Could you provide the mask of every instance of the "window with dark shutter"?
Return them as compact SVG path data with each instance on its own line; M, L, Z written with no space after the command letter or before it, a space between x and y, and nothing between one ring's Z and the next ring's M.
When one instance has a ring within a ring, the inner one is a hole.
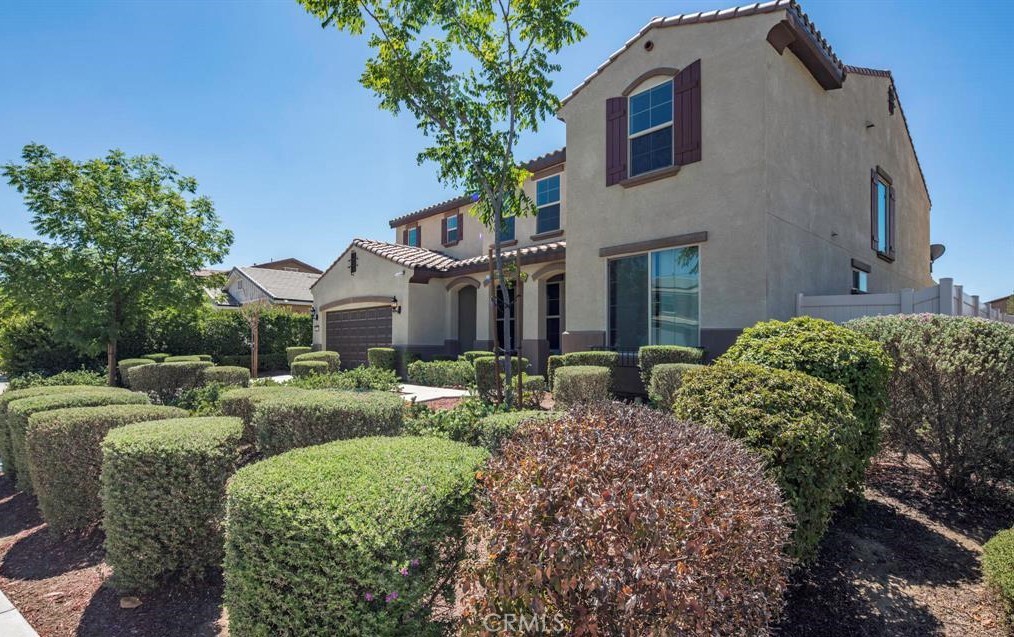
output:
M610 186L618 183L627 177L627 97L616 97L607 99L606 106L606 185Z
M443 217L441 221L441 243L447 246L448 242L448 224L447 217Z
M888 254L892 260L895 258L896 223L895 204L895 188L892 184L889 188L888 231L889 229Z
M701 60L696 60L676 75L674 82L674 108L675 163L680 166L701 161Z
M889 261L895 259L896 226L895 217L895 190L890 176L879 167L871 170L871 246L878 256Z

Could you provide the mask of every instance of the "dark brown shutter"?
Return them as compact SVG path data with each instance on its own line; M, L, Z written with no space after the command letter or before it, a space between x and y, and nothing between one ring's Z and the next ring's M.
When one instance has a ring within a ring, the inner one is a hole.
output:
M402 237L402 242L404 245L408 245L408 228L406 227L407 228L403 228Z
M875 168L870 170L870 209L871 231L871 246L874 251L878 250L879 246L878 200L877 175Z
M610 186L620 182L627 177L627 97L616 97L607 99L606 106L606 185Z
M441 233L442 238L441 241L444 245L448 243L448 234L447 221L447 217L443 217L441 221Z
M458 212L457 218L457 241L462 241L464 238L463 213Z
M696 60L677 74L674 81L674 155L676 164L681 165L701 161L701 69L700 60Z
M888 253L891 258L895 258L896 228L895 201L895 189L893 185L889 187L888 229Z
M416 228L416 241L415 246L417 247L421 247L422 245L421 234L421 225L417 225Z

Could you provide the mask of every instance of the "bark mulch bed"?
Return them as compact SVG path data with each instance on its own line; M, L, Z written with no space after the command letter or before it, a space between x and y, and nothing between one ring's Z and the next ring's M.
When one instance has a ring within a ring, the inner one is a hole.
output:
M1009 501L956 501L945 497L933 482L926 466L912 458L880 457L869 473L866 504L838 515L815 562L795 574L778 634L794 637L913 636L933 635L983 637L1004 634L1000 619L981 581L980 563L981 545L997 531L1014 524L1014 508ZM34 498L15 492L8 480L0 475L0 587L43 637L95 636L206 637L227 635L218 579L200 586L168 588L142 597L140 608L120 609L120 596L106 585L110 572L103 560L100 533L58 541L50 536L35 507Z

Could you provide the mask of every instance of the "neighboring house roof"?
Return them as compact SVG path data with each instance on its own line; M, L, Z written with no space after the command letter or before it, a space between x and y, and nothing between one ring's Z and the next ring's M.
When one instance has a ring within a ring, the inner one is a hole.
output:
M193 276L198 277L204 278L213 276L217 275L226 274L230 272L230 270L220 269L202 269L192 272Z
M281 269L285 267L297 267L319 275L323 272L315 267L295 258L284 258L250 266L255 268L276 269Z
M321 278L333 269L350 249L359 248L400 265L415 270L417 274L412 280L419 281L435 277L469 273L482 271L488 267L489 255L485 254L465 259L457 259L440 252L421 248L366 239L354 239L347 249L330 265ZM566 241L557 241L520 248L521 263L530 263L554 259L565 254ZM503 259L512 259L517 255L518 249L502 251Z
M321 275L306 273L255 267L238 267L233 269L245 278L251 281L274 301L285 302L309 303L313 300L310 288Z
M987 305L993 306L998 305L1004 306L1009 303L1012 295L1006 295L1008 296L999 297L990 301L987 301Z
M472 203L475 199L470 195L461 195L426 207L390 220L388 225L392 228L423 219L439 213L447 212ZM566 161L566 149L562 148L534 158L523 165L529 172L536 173Z

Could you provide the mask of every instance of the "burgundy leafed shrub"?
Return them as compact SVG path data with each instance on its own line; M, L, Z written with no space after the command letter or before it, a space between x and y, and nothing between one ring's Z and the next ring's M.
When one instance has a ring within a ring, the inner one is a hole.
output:
M602 403L571 411L557 419L526 424L481 475L476 508L465 524L471 555L463 562L459 580L464 590L464 621L473 632L490 631L482 622L492 614L532 617L569 635L644 635L763 634L780 610L790 561L783 550L789 539L791 516L775 484L764 476L763 465L740 444L723 435L647 408Z

